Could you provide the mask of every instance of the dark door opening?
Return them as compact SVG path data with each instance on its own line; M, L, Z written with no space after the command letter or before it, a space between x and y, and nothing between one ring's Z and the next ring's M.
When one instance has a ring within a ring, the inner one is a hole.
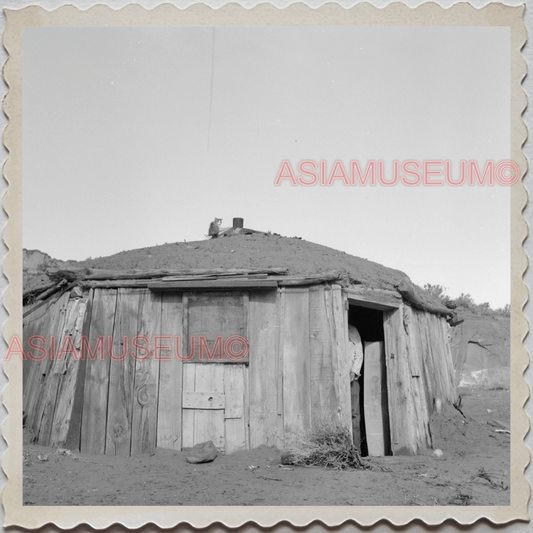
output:
M348 316L348 324L356 328L360 336L364 351L363 362L359 376L351 383L352 405L352 417L354 440L354 444L359 447L362 456L375 455L391 455L390 425L388 409L387 378L384 350L383 311L350 304Z

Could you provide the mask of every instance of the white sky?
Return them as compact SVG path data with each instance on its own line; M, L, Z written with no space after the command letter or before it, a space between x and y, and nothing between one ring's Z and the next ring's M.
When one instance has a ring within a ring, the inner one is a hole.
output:
M510 302L510 191L503 187L342 187L273 187L282 160L289 159L295 168L302 159L336 161L383 159L389 176L393 159L450 159L458 178L458 160L496 161L510 158L509 30L505 28L56 28L24 28L24 247L40 249L59 259L84 259L167 242L204 239L209 222L217 215L229 226L233 217L244 217L246 227L307 239L405 271L415 283L442 284L452 297L468 291L478 303L488 301L496 308Z

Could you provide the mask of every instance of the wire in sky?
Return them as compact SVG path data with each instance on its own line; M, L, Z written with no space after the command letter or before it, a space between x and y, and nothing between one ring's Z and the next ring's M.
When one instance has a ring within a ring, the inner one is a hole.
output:
M211 68L210 92L209 113L208 121L207 144L207 149L209 152L210 144L211 120L212 116L213 87L214 69L215 40L215 26L212 29L212 45Z

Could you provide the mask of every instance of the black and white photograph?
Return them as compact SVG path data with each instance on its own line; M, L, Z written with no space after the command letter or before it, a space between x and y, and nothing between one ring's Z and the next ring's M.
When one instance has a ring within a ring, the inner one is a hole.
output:
M355 14L341 23L314 22L312 11L302 11L301 25L239 12L233 24L227 10L193 19L177 12L178 23L141 24L131 11L129 22L108 10L55 14L33 11L26 24L14 11L8 14L6 81L19 81L20 114L8 98L3 108L18 122L21 149L11 150L5 173L12 191L5 205L18 240L17 264L22 270L15 298L21 331L6 339L6 368L17 368L20 452L15 457L21 500L10 521L30 528L46 523L60 506L65 528L78 523L73 517L100 508L104 526L125 509L171 508L177 518L211 507L197 526L215 521L217 509L290 508L309 517L330 513L355 519L363 508L372 517L388 516L386 508L401 508L439 524L445 517L487 517L496 522L527 516L526 447L524 350L526 289L521 280L526 261L521 242L526 231L521 212L528 198L521 181L527 168L520 146L525 140L520 89L520 47L526 41L520 6L501 11L496 3L483 10L463 6L476 22L459 24L435 4L443 23L411 24L362 23Z

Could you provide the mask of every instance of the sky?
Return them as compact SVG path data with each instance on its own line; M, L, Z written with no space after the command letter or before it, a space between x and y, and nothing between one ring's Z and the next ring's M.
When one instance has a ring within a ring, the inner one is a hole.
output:
M347 186L337 179L332 186L291 186L288 179L274 185L283 160L296 170L301 160L324 161L329 173L337 160L348 169L354 159L364 168L368 161L383 160L386 178L392 178L392 160L450 160L454 179L459 177L459 160L476 160L482 169L488 160L499 161L510 158L510 38L508 28L467 27L148 28L25 28L24 32L23 79L23 244L26 249L38 249L56 258L82 260L148 246L205 239L209 223L217 216L229 227L233 217L244 217L245 227L306 239L402 270L417 284L441 284L452 298L469 292L477 303L488 302L495 308L510 302L510 188L495 186Z

